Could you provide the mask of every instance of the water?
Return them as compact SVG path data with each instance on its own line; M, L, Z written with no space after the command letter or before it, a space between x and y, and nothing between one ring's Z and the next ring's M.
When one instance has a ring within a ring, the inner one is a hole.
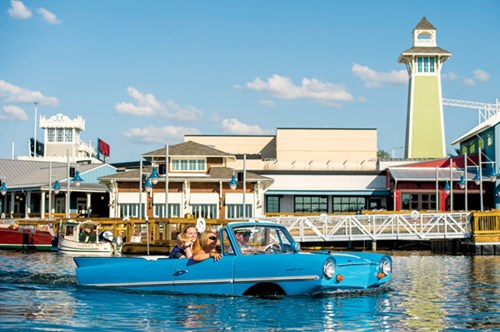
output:
M422 331L459 330L465 329L487 331L500 330L499 256L440 256L421 253L394 253L394 278L387 287L374 292L312 297L285 297L281 299L264 299L240 297L176 295L128 292L77 287L75 279L75 266L71 257L54 253L24 253L0 251L0 330L19 330L64 331L101 329L106 330L142 330L151 331L204 330L248 330L267 331L296 330L319 331L372 330L385 331L418 330Z

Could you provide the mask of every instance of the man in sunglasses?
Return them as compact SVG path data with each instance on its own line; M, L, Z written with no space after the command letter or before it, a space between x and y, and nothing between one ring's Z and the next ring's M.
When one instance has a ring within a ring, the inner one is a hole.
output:
M237 229L235 232L235 237L242 253L248 253L255 250L253 247L248 245L249 240L252 233L247 229Z

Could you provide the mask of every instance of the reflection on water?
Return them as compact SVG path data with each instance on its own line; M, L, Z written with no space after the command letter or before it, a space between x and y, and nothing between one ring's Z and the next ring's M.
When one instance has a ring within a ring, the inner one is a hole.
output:
M52 253L35 253L25 254L0 251L0 329L18 330L29 329L54 330L84 330L102 328L121 330L218 330L222 329L243 330L324 330L328 331L359 330L424 330L465 329L492 330L500 328L498 316L500 299L499 288L499 257L439 256L417 254L394 255L394 277L388 287L374 292L310 297L286 297L276 300L241 297L175 295L156 293L144 293L77 287L75 281L75 266L71 257Z

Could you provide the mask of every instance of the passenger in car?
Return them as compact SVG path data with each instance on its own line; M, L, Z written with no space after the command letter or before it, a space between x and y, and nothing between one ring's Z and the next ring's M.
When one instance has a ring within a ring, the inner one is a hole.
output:
M194 252L195 252L200 249L201 249L198 238L198 233L196 227L192 225L188 225L184 230L185 235L186 234L190 237L192 244L193 245L185 249L187 259L188 258L192 258Z
M186 250L192 246L191 238L185 233L180 233L177 237L177 244L172 250L169 256L169 258L185 258L187 257L186 252Z
M216 234L212 231L204 231L200 236L199 240L201 248L194 252L193 259L196 261L203 261L207 259L212 258L216 261L220 260L222 256L221 254L217 252L217 244L218 240Z

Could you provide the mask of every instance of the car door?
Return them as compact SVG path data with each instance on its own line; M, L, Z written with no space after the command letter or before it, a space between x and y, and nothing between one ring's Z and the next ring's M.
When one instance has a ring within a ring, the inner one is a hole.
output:
M204 261L198 262L191 259L178 259L174 271L174 291L182 293L203 294L211 294L234 295L233 282L233 266L236 255L224 255L220 260L216 262L211 258Z

